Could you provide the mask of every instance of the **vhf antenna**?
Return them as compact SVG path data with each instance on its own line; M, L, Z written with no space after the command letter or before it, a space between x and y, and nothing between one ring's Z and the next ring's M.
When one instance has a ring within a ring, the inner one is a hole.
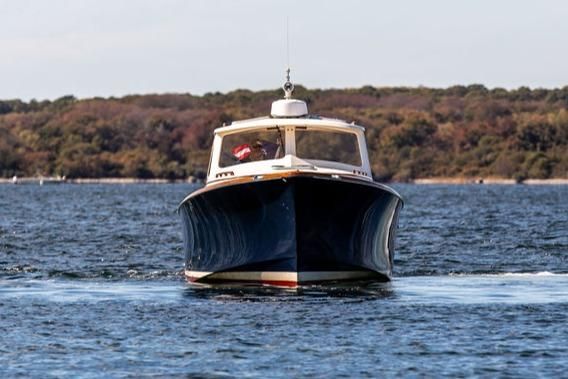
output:
M291 99L292 97L292 93L294 89L294 86L290 79L290 60L289 37L289 16L287 16L286 21L286 35L287 57L287 64L286 77L286 81L283 86L283 87L285 94L285 99Z
M287 52L287 64L289 70L290 68L290 57L289 38L289 16L287 16L286 21L286 34Z

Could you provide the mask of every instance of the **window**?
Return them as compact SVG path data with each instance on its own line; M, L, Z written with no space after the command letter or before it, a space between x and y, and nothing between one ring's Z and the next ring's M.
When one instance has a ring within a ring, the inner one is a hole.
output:
M362 166L361 158L358 146L357 136L355 134L346 132L333 132L314 130L306 130L296 129L296 153L299 158L311 160L319 160L337 162L357 166Z
M275 127L264 130L260 130L231 134L223 137L219 167L225 167L245 163L270 159L278 159L284 157L285 133L283 129Z

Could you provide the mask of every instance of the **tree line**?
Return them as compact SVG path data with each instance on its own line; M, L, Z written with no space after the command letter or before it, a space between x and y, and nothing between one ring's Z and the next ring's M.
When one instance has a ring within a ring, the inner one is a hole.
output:
M295 97L306 100L311 113L352 121L365 126L373 172L382 181L401 181L429 177L500 177L513 179L568 177L568 86L557 89L531 89L524 87L513 90L489 89L480 84L439 89L418 87L379 88L370 86L360 88L319 90L296 86ZM38 101L0 100L0 176L65 176L69 178L124 177L178 179L193 176L203 178L207 169L213 129L232 121L268 114L271 102L283 96L280 89L264 91L237 90L224 94L216 92L198 96L187 94L138 95L115 98L96 98L79 100L72 96L65 96L53 101Z

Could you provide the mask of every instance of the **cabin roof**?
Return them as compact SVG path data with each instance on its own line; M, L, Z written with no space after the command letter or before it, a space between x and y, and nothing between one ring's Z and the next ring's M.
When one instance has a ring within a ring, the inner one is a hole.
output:
M328 128L330 129L350 131L364 131L365 128L354 123L348 123L343 120L332 118L328 118L315 115L308 115L302 117L276 118L267 116L237 121L234 121L231 125L225 126L215 129L215 134L227 134L233 132L237 132L252 129L265 127L286 126L302 126Z

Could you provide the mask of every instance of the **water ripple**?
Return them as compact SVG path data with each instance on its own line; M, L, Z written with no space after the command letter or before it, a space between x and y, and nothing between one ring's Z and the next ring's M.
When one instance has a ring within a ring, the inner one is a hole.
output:
M241 286L197 286L185 284L182 273L183 263L181 229L175 210L180 198L196 187L181 185L118 185L0 186L0 377L308 377L535 377L564 377L568 369L568 289L568 186L396 186L407 200L401 216L394 280L389 284L367 283L302 287L295 289Z

